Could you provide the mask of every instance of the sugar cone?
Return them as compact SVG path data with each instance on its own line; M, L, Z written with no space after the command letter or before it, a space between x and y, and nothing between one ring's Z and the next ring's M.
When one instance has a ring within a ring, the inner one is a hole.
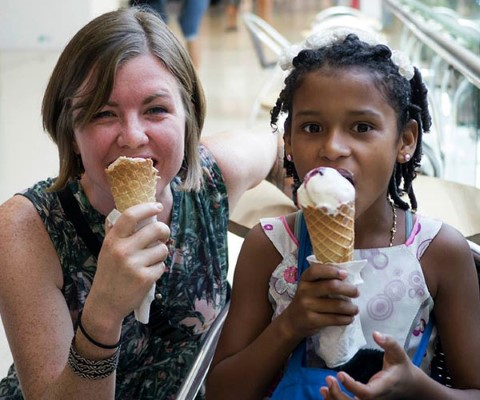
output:
M105 170L109 181L117 210L121 212L134 205L146 202L156 202L156 185L158 177L157 175L158 171L153 166L152 159L132 158L121 156Z
M355 213L354 202L340 206L336 215L329 214L324 210L311 207L304 207L303 211L314 254L317 260L322 263L339 263L353 261L354 231L354 215Z

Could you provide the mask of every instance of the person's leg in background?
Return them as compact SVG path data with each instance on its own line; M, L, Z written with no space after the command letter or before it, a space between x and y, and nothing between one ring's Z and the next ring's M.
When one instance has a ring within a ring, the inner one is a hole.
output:
M240 6L241 0L228 0L226 8L226 21L227 19L226 31L229 32L237 31L238 29L238 17Z
M256 5L256 14L263 19L268 22L271 22L271 18L273 6L273 0L257 0L255 1Z
M159 14L165 22L168 22L168 17L166 9L167 1L168 0L130 0L129 3L130 6L143 5L147 5L149 6Z
M184 37L186 41L186 46L194 65L198 68L200 64L201 54L201 48L198 36L202 20L209 6L210 0L184 0L183 3L178 20Z

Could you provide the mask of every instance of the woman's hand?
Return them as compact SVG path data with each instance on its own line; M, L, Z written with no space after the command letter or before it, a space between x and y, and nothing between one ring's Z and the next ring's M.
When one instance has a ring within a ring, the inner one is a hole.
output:
M163 263L168 255L168 249L166 243L169 238L170 232L169 227L155 218L164 209L160 203L145 203L131 207L121 214L113 226L106 221L106 233L98 261L97 270L88 301L94 303L97 313L103 308L108 316L117 315L121 320L139 305L151 287L162 275L165 267ZM153 221L143 226L144 222L149 219Z
M339 372L336 377L345 387L349 391L355 395L355 399L366 400L406 399L413 398L414 391L415 374L421 372L419 369L414 366L401 346L391 337L375 332L373 337L377 344L384 349L384 354L383 369L373 376L366 385L356 381L344 372ZM334 377L328 377L327 380L328 387L322 387L320 391L325 400L344 400L351 398L344 393L342 393L337 381Z
M293 300L280 317L287 323L293 335L300 339L316 334L320 328L327 326L341 326L350 324L358 312L358 307L351 302L351 298L357 297L359 293L355 285L344 282L347 277L347 272L333 265L312 263L303 273Z

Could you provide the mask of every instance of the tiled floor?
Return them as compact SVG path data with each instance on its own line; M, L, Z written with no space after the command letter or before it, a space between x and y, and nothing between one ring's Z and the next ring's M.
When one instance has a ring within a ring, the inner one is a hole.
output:
M41 129L40 110L43 90L58 56L58 51L18 51L0 52L0 204L16 192L45 177L55 175L58 163L56 149ZM204 85L208 102L208 114L204 134L212 134L222 130L246 126L252 103L267 73L260 68L247 32L240 20L238 32L224 33L223 7L217 5L209 10L202 29L203 62L199 72ZM302 31L308 28L315 15L323 6L325 2L317 0L276 0L271 23L291 41L300 41ZM1 324L0 326L0 377L4 376L11 361L11 357ZM240 242L232 237L231 246L234 259ZM251 1L245 1L243 11L248 11L251 5ZM268 120L259 120L268 130ZM179 29L172 23L173 30Z

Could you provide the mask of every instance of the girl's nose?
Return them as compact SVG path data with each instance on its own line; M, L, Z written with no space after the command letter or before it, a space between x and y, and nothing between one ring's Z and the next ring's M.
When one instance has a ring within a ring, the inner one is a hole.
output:
M326 160L331 161L335 161L341 158L346 157L350 155L351 149L349 142L348 135L338 130L333 130L327 134L324 139L320 152L321 157Z
M118 137L117 142L120 147L137 148L142 146L148 143L148 136L146 132L145 128L137 118L130 118L122 122L120 131Z

